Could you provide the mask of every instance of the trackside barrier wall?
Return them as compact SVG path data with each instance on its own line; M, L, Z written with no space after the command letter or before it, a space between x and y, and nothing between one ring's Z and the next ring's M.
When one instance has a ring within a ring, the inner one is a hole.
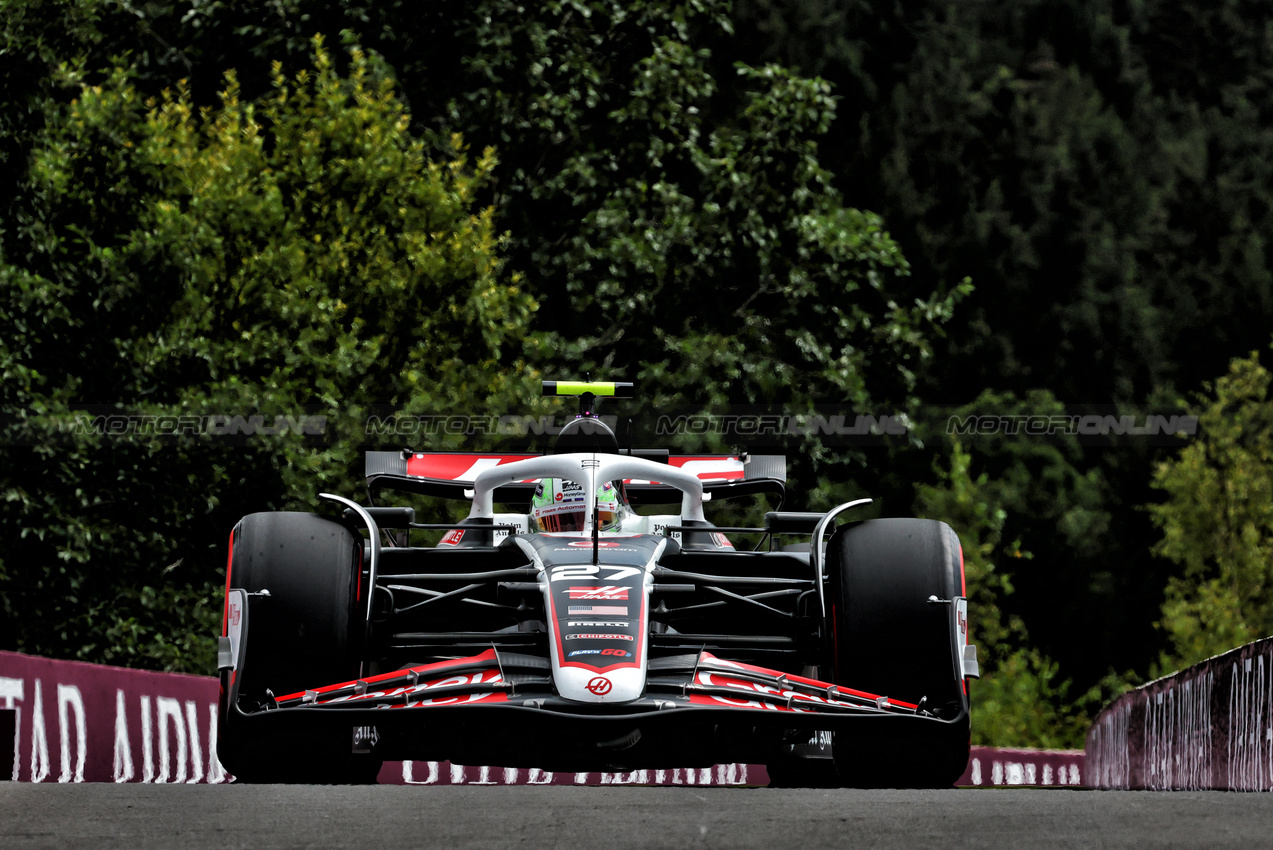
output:
M233 780L216 759L216 708L219 681L212 677L160 673L49 659L0 650L0 779L41 782L223 783ZM459 784L599 785L614 784L665 785L765 785L769 779L762 765L730 764L710 767L622 772L554 773L533 769L463 766L442 762L389 762L378 776L382 784L444 785ZM977 747L960 785L1080 785L1084 777L1082 751L1001 750Z
M1043 750L972 747L968 768L956 785L963 786L1079 786L1084 784L1085 755L1083 750Z
M1101 711L1087 736L1086 749L1089 787L1116 789L1185 790L1273 790L1273 638L1267 638L1223 654L1127 693Z
M99 782L217 783L230 780L215 756L217 682L215 678L134 670L42 658L10 652L0 652L0 713L9 713L13 723L11 763L0 767L0 777L20 781ZM4 747L0 756L11 754Z

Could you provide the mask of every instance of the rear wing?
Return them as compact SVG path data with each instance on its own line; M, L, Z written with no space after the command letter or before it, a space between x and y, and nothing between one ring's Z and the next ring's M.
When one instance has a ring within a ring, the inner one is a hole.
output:
M538 453L367 451L365 465L367 485L371 496L382 489L453 499L471 499L473 483L479 473L505 464L542 456ZM783 455L671 455L665 450L632 450L632 456L659 461L694 475L704 482L704 491L717 499L763 492L775 493L781 498L785 493L786 461ZM680 490L654 480L631 479L624 482L628 497L633 504L664 504L680 499ZM530 479L500 486L493 494L496 502L529 502L539 480Z

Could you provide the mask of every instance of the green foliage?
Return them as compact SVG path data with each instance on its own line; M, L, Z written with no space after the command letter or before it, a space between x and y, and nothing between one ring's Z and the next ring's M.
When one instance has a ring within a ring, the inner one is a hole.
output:
M1010 577L996 567L996 560L1003 557L1030 558L1030 553L1021 551L1019 540L1006 544L1002 536L1007 513L1001 501L1002 497L984 472L974 478L970 470L972 457L956 439L952 446L948 469L936 464L934 470L939 483L918 485L916 508L918 515L947 522L959 534L963 548L966 589L970 609L970 641L984 648L982 653L992 653L1013 635L1024 634L1024 628L1019 619L1006 620L999 607L1000 600L1013 592Z
M1273 400L1269 396L1270 376L1254 352L1231 363L1229 371L1201 398L1200 437L1155 469L1153 483L1166 500L1147 507L1162 535L1154 550L1184 569L1168 583L1160 627L1171 642L1171 653L1160 658L1159 673L1167 673L1273 633L1273 601L1267 591L1273 582Z
M835 100L827 82L772 65L721 60L715 47L730 40L729 6L723 2L627 2L596 0L526 4L508 0L419 4L286 0L277 27L262 29L239 3L202 3L187 26L233 35L200 50L230 49L255 57L296 51L302 27L355 28L388 59L422 122L418 129L437 147L454 134L499 146L492 191L511 236L510 265L527 272L527 285L542 305L534 326L546 332L537 353L546 371L634 376L657 392L655 403L718 407L727 403L891 405L904 410L928 361L933 336L967 286L941 291L909 277L907 262L878 216L847 204L821 160L819 140L835 120ZM832 461L816 442L800 457ZM811 484L810 470L796 472ZM847 465L833 477L847 479Z
M917 486L917 514L945 521L958 531L963 546L966 593L969 600L970 642L977 645L982 676L971 688L974 707L972 736L974 744L996 746L1081 747L1090 720L1085 710L1099 697L1099 689L1076 701L1071 696L1072 684L1060 678L1058 665L1032 644L1023 618L1003 610L1014 590L1010 572L1002 568L1004 563L1031 563L1034 555L1022 549L1020 540L1006 541L1003 534L1010 508L1019 505L1017 489L1011 480L992 480L985 471L974 476L971 470L973 457L955 437L951 447L948 466L936 465L937 483Z
M989 746L1082 749L1091 720L1089 713L1101 707L1099 687L1075 699L1071 682L1061 679L1058 665L1035 648L1017 647L989 659L982 677L971 684L970 693L973 704L973 744Z
M446 161L430 161L408 130L410 119L381 60L353 47L342 75L317 38L312 69L289 77L276 67L271 92L258 103L243 102L231 73L215 108L196 109L186 87L148 101L122 66L95 82L82 70L63 68L75 100L54 107L34 153L17 220L20 250L0 270L0 367L4 374L5 464L0 470L4 532L3 593L8 645L39 653L208 671L219 606L208 602L223 566L225 536L236 517L255 508L314 507L319 490L356 494L364 417L375 404L420 409L500 409L528 395L533 372L518 359L535 302L503 268L493 212L475 197L496 162L491 151L470 162L457 136ZM239 445L207 435L164 440L143 432L104 436L71 424L84 403L101 400L109 413L170 416L323 417L317 441L290 432L244 437Z
M1177 3L1088 0L845 2L838 0L735 0L733 45L749 61L774 61L830 80L841 97L836 118L820 145L820 157L848 198L882 215L919 280L940 281L970 276L978 285L936 341L936 356L921 377L919 393L929 404L963 405L987 390L1027 398L1028 391L1045 390L1067 405L1112 404L1134 408L1184 397L1224 370L1230 360L1266 343L1273 309L1270 257L1273 80L1268 71L1268 10L1248 0L1183 0ZM1128 441L1111 448L1085 448L1066 457L1078 476L1099 483L1098 500L1085 500L1095 534L1077 533L1087 519L1069 508L1064 524L1043 504L1056 485L1040 480L1027 510L1012 512L1048 586L1016 576L1015 605L1028 614L1033 640L1083 685L1098 681L1109 665L1147 670L1162 646L1149 624L1158 614L1171 566L1150 552L1155 533L1142 505L1154 497L1148 483L1162 450ZM971 446L996 479L1006 458L992 458L980 442Z
M933 389L958 387L957 403L988 389L1047 389L1066 401L1139 403L1164 387L1191 388L1220 371L1230 356L1263 343L1271 304L1265 245L1270 203L1268 119L1273 112L1273 84L1267 72L1266 15L1248 0L1190 0L1169 4L1080 0L884 3L847 3L828 0L736 0L736 41L752 54L827 78L844 97L840 119L832 126L823 158L851 197L885 216L917 274L945 280L970 275L978 286L953 325L951 354L933 374Z

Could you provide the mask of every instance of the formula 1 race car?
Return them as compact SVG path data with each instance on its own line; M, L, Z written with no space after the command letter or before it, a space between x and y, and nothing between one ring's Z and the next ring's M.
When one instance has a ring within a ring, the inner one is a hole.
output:
M773 785L949 786L964 772L969 752L968 678L977 676L976 648L968 644L962 553L957 535L943 522L906 518L837 523L869 500L852 501L822 513L766 512L763 527L714 526L704 506L735 497L785 493L786 466L781 455L676 456L664 451L624 449L594 409L598 396L630 396L630 383L545 382L545 394L578 396L581 409L546 454L368 452L368 505L323 493L331 513L260 512L242 518L231 534L220 664L219 758L239 780L261 782L371 782L384 760L418 759L567 771L692 767L734 762L765 763ZM417 523L414 507L380 505L386 491L406 501L440 497L472 502L467 517L455 523ZM435 545L408 545L431 535Z

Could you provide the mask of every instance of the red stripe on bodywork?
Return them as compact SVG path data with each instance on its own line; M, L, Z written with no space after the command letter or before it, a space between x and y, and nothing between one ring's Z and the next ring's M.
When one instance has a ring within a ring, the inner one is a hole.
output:
M499 465L541 456L536 454L515 455L446 454L416 454L407 459L407 474L412 476L448 480L457 480L481 460L495 460Z
M360 602L361 598L362 570L363 548L361 543L356 544L357 556L357 562L355 570L356 580L356 603Z
M668 459L668 465L680 468L691 462L737 462L738 458L734 456L673 456ZM720 470L706 470L695 473L701 479L741 479L745 477L745 471L741 469L724 469Z
M451 669L468 666L476 662L496 662L496 652L493 647L478 655L460 659L455 659L402 669L312 689L320 694L354 686L359 681L370 684L389 679L401 677L410 673L427 674L445 672ZM277 697L279 701L301 698L307 691L299 691L295 693Z
M223 623L222 636L228 636L228 597L231 585L231 568L233 560L234 544L235 532L238 527L237 525L232 529L229 536L227 561L226 568L226 577L225 598L223 610Z
M708 652L702 652L703 658L740 671L753 672L776 677L782 677L791 682L798 683L824 690L831 687L831 683L827 683L801 676L748 664L721 659ZM874 700L887 696L863 691L839 685L835 685L838 691L858 697ZM913 709L918 705L888 697L890 704Z

